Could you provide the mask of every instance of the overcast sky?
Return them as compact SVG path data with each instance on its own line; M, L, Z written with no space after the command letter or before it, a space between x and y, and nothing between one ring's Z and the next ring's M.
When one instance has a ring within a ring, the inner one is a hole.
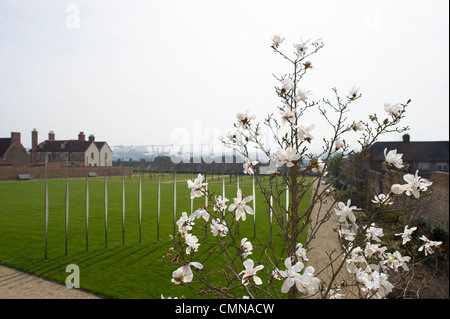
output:
M409 126L412 141L449 140L449 4L448 0L330 1L193 0L165 1L66 1L0 0L0 137L9 137L12 131L21 132L24 146L31 147L31 132L35 127L39 132L39 141L45 140L52 129L58 139L75 139L81 130L113 145L170 144L180 142L180 134L184 134L184 142L204 141L218 133L224 134L231 129L237 113L249 109L261 122L268 113L277 113L276 106L280 105L273 88L277 83L273 76L289 72L288 64L270 49L272 35L279 33L287 37L280 48L288 54L294 53L293 43L308 39L322 38L325 47L310 59L315 67L303 80L301 86L311 91L313 100L330 97L335 86L344 97L353 86L360 87L363 96L348 114L350 120L366 120L369 113L385 114L383 104L411 101L404 124ZM319 143L328 130L320 124L311 132ZM308 115L303 123L321 123L315 116ZM382 140L401 140L400 134L390 134Z

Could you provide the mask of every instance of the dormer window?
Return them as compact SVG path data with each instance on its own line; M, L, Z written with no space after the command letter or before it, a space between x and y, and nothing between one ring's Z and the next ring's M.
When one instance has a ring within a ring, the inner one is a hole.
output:
M63 144L65 143L61 144L61 149L65 149L65 144Z

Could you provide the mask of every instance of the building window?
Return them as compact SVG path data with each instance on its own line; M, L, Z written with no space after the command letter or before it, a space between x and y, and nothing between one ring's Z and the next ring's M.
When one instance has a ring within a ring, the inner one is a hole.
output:
M429 171L430 169L430 163L428 162L418 162L418 170L421 171Z
M94 159L94 154L95 153L91 152L91 159Z
M68 152L64 153L64 159L67 160L68 158L68 153L66 153Z
M38 152L36 152L36 160L40 160L40 153Z
M436 165L436 170L441 171L448 171L448 162L437 162Z

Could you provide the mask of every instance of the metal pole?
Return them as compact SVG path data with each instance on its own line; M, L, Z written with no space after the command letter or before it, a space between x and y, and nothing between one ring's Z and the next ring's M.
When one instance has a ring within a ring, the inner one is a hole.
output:
M253 209L254 215L253 219L254 225L254 236L256 236L256 200L255 183L255 178L253 174L252 186L253 200Z
M124 163L122 159L122 218L123 238L123 246L125 243L125 193L124 174Z
M205 207L204 207L207 211L208 205L208 198L207 194L208 190L207 175L206 171L205 174L205 185L206 183L205 188L206 191L205 196ZM207 239L207 236L208 232L207 228L205 228L205 239Z
M158 174L158 183L157 200L157 240L159 243L159 237L160 219L160 171Z
M105 170L104 188L104 214L105 232L105 248L107 248L107 239L108 221L108 202L107 183L107 175Z
M177 182L176 181L176 166L174 169L174 192L173 209L173 222L174 220L173 227L173 233L175 237L176 231L176 208L177 204L176 187Z
M142 214L142 162L141 164L139 174L139 193L138 197L139 203L139 243L141 243L141 232Z
M226 192L225 191L225 175L223 175L222 192L222 199L226 198L225 197Z
M289 219L289 212L288 214L289 208L289 188L287 184L286 187L286 221L290 220Z
M273 196L271 192L270 200L269 215L269 227L270 237L270 241L272 241L272 216L273 210L272 212L273 202Z
M48 240L47 242L48 234L48 156L46 153L45 162L45 168L44 172L45 176L45 189L44 208L44 222L45 242L45 251L44 256L45 254L45 259L47 259L47 248Z
M88 167L86 163L86 186L85 205L85 214L86 232L86 251L88 251L88 238L89 220L89 190L88 171Z
M68 171L68 158L67 156L66 163L66 179L65 198L65 255L69 254L68 253L68 231L69 211L69 190Z

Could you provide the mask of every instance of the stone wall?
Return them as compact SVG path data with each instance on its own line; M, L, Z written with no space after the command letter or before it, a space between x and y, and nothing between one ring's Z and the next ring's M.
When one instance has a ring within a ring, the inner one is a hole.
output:
M426 178L433 183L424 194L431 194L427 196L422 196L418 199L412 198L398 198L395 200L393 208L404 207L408 207L413 208L406 218L411 219L422 219L430 223L436 223L442 225L448 230L449 224L449 172L433 171L430 178ZM403 179L403 174L397 174L389 182L387 175L372 171L368 171L367 177L368 189L377 189L377 185L380 185L379 190L385 194L389 193L389 186L394 183L403 184L407 183ZM372 190L369 195L372 199L374 195ZM382 185L378 183L383 183Z
M18 180L18 174L30 174L32 179L45 179L45 166L27 167L22 167L0 166L0 181ZM97 176L118 176L122 175L122 167L94 167L87 167L87 172L96 172ZM48 178L65 178L66 174L66 168L58 166L48 166ZM69 167L69 178L86 177L86 167ZM124 175L127 176L133 172L131 167L124 167Z
M429 188L431 195L420 199L417 211L417 215L431 222L437 223L443 225L448 231L449 223L449 173L445 172L433 171L431 177L429 180L434 183Z

